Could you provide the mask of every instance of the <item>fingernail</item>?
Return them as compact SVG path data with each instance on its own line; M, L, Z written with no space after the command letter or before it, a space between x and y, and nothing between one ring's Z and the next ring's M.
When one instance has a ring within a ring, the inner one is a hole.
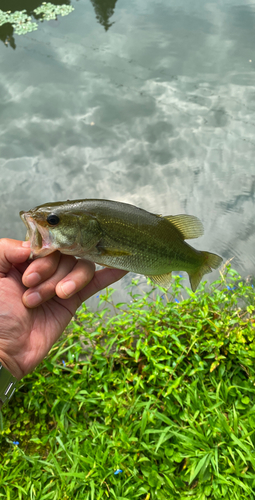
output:
M25 277L23 281L26 287L32 287L38 284L41 280L41 276L36 272L34 272L26 276Z
M25 247L30 247L30 241L29 240L27 241L22 241L22 245L20 246Z
M27 306L30 307L35 307L39 304L40 304L42 300L41 295L37 292L32 292L32 293L25 296L25 301Z
M74 281L70 280L60 285L60 286L65 296L68 297L75 291L76 287L76 285Z

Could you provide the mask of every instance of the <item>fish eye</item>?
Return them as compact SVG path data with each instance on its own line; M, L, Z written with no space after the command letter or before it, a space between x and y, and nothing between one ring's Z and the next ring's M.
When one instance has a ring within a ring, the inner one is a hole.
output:
M60 220L58 216L53 214L50 214L47 218L47 222L51 225L53 226L58 224Z

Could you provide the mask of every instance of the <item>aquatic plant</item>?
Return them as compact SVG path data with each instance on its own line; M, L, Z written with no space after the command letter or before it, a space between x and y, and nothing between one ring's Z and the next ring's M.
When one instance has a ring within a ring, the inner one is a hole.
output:
M8 23L13 27L15 34L20 35L36 30L38 28L38 24L35 20L35 16L31 17L26 10L17 11L13 12L9 11L2 11L0 8L0 27ZM59 16L63 16L67 15L75 9L69 5L54 5L49 2L42 2L42 5L32 11L41 21L47 20L46 21L55 19Z

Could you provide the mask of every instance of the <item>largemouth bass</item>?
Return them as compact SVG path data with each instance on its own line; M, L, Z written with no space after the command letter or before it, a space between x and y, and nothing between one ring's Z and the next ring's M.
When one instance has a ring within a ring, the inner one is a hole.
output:
M27 228L27 234L26 239L30 239L31 249L31 257L43 257L57 250L64 254L72 255L90 260L98 264L130 271L150 277L156 284L168 288L170 284L172 271L184 271L188 273L192 290L195 291L203 275L219 267L223 259L216 254L197 250L183 240L197 238L203 234L203 225L197 217L188 215L163 216L154 214L129 204L106 200L87 199L61 202L46 203L27 212L21 211L20 215Z

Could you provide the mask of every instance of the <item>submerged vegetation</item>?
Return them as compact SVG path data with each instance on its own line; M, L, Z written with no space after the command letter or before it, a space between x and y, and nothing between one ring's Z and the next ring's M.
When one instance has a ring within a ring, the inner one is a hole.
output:
M1 447L0 498L8 498L46 500L70 499L93 500L107 499L124 500L173 500L193 498L197 500L216 499L253 499L255 484L255 313L254 288L251 280L244 282L229 265L220 279L207 288L204 282L196 294L182 287L182 277L175 277L170 296L158 288L146 293L137 293L138 287L131 288L129 304L112 305L111 300L113 290L108 289L99 296L98 311L92 313L84 304L58 343L36 371L25 377L8 407L4 408L1 423Z

